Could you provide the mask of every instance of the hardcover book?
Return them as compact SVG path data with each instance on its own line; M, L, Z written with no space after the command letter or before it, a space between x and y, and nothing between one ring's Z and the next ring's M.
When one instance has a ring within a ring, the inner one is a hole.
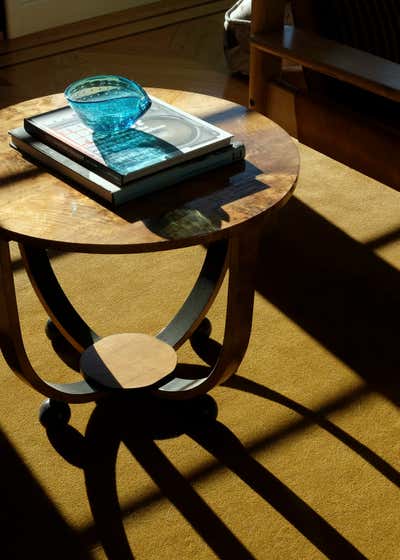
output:
M9 131L11 146L16 149L26 158L36 164L41 165L62 178L68 179L103 198L113 205L118 206L128 201L183 181L220 167L243 160L245 156L245 148L243 144L238 142L232 142L227 146L168 168L132 181L122 186L118 186L79 163L30 135L22 127Z
M82 123L73 110L68 106L24 119L24 128L31 135L115 184L121 186L134 180L189 160L229 145L233 135L203 120L182 111L152 96L152 106L133 126L127 130L109 135L101 135L94 133Z

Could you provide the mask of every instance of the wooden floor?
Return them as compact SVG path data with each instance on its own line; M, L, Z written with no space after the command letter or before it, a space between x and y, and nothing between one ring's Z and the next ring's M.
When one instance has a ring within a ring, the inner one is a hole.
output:
M108 27L95 32L90 30L87 22L69 28L67 41L62 35L59 39L56 32L36 34L34 38L22 38L0 49L0 108L28 99L62 91L71 82L84 76L98 74L119 74L137 81L144 86L156 86L200 92L225 98L246 105L248 85L246 79L230 78L223 52L223 24L225 8L232 3L228 1L215 1L203 6L177 11L172 19L165 16L158 19L144 18L141 26L154 27L146 31L135 32L140 26L117 25L119 14L107 17ZM190 4L187 0L179 1L183 4ZM176 22L167 25L169 20ZM172 3L177 6L178 0Z

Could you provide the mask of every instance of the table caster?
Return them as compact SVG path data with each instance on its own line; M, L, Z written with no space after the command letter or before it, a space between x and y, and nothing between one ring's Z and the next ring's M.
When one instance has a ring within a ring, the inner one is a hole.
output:
M221 344L211 338L212 326L210 321L208 318L204 318L197 329L192 335L190 339L191 346L198 356L207 364L211 366L214 366L221 352Z
M65 402L52 399L46 399L41 405L39 411L39 420L42 425L46 428L57 426L63 426L67 425L70 419L71 415L71 411L69 405Z
M46 323L45 329L45 333L48 339L53 342L57 341L64 338L53 322L49 318Z
M203 319L198 327L191 337L192 340L197 338L197 339L201 338L202 339L208 339L211 335L212 330L212 326L210 321L207 317Z
M189 424L197 424L204 427L204 422L215 422L218 415L218 408L214 399L210 395L206 394L184 402L183 406L186 407L187 419Z
M45 334L50 341L54 350L63 362L75 371L79 372L79 364L80 354L61 333L54 324L51 319L48 319L45 327Z

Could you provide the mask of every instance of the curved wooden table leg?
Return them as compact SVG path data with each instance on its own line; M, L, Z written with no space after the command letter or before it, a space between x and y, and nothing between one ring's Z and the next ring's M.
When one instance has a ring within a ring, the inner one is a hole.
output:
M177 349L194 333L206 315L214 300L219 290L225 275L227 267L228 251L228 242L225 240L215 242L208 247L204 263L194 287L179 311L169 324L157 335L157 337Z
M143 333L123 333L110 335L90 346L82 353L80 360L80 371L88 378L110 389L125 389L154 388L159 385L165 383L166 379L173 375L178 376L181 364L177 364L177 358L175 349L184 343L198 327L213 302L223 280L226 271L228 248L228 244L225 240L216 242L209 247L201 270L195 285L179 311L166 328L162 330L157 337L152 337Z
M206 392L235 373L241 362L246 351L250 335L254 294L254 278L259 232L257 228L242 230L228 240L218 241L209 246L202 269L192 290L179 312L157 337L177 349L195 332L215 299L224 277L229 260L229 282L224 339L218 359L212 368L205 368L207 375L200 379L172 378L152 390L157 394L165 398L186 399ZM42 380L33 369L24 351L18 316L8 243L2 241L1 256L2 276L0 288L3 308L7 310L0 325L3 332L12 333L7 339L3 338L1 345L10 367L34 388L50 398L72 402L81 402L98 398L102 393L85 381L72 384L52 384ZM62 334L81 352L99 338L81 318L64 293L51 267L46 251L21 244L21 252L33 286L40 300Z
M19 245L26 270L37 295L49 316L63 336L80 352L101 338L87 325L74 308L62 289L53 271L46 251L29 245ZM180 347L193 333L202 321L213 302L217 294L226 272L228 244L226 240L214 242L208 249L204 263L194 287L178 313L172 320L156 337L176 348Z
M229 248L229 284L224 336L220 353L214 366L208 370L208 375L200 379L187 379L176 377L155 389L155 393L165 398L182 399L190 398L196 395L206 393L215 386L225 381L236 372L243 358L247 348L251 331L254 297L255 273L258 253L259 231L258 227L250 231L249 227L244 233L240 232L230 239Z
M104 390L100 391L85 381L66 384L51 383L43 380L33 368L26 353L23 342L20 325L9 245L7 241L0 241L0 345L4 356L10 368L24 381L40 393L52 399L74 403L93 401L105 394Z
M61 287L53 270L47 254L46 250L34 247L30 245L20 243L19 247L25 267L33 287L38 297L50 318L59 331L70 343L75 349L81 352L100 338L86 323L71 304Z

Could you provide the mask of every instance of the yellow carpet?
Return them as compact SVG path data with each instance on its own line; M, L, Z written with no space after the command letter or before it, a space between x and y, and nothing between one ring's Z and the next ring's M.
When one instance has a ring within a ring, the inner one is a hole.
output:
M400 194L307 148L301 147L302 169L295 196L281 212L279 223L265 237L261 250L252 336L249 348L236 378L190 405L158 404L139 397L100 405L73 405L69 429L47 435L36 417L42 397L18 380L0 359L1 496L2 559L175 559L248 558L281 560L365 558L379 560L399 560L400 526L400 428L399 329L400 307ZM126 331L156 333L179 306L197 274L205 250L192 248L169 253L125 256L56 255L52 262L75 306L100 335ZM15 252L16 279L24 333L32 363L48 379L61 380L78 378L55 354L43 331L46 315L36 299ZM225 284L209 315L213 323L213 337L221 339L226 289ZM184 345L179 358L194 361L194 353Z

